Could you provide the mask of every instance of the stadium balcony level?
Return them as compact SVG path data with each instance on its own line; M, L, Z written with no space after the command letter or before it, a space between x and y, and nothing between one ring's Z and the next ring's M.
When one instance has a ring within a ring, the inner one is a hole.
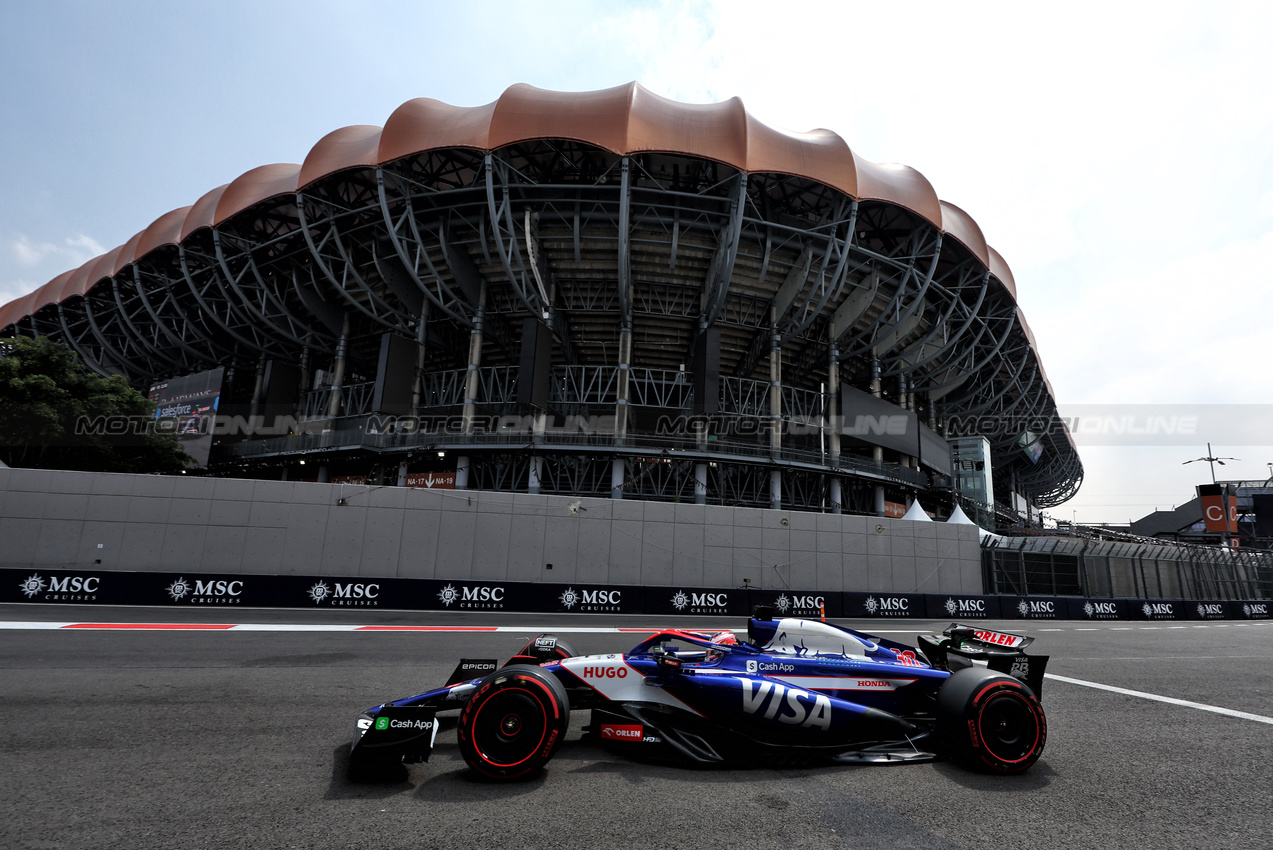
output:
M371 433L359 427L219 444L213 449L213 460L224 462L281 458L364 451L377 454L398 456L416 450L436 451L451 454L508 449L549 453L594 453L599 449L608 449L607 457L632 457L712 463L745 463L769 468L784 467L830 476L846 477L897 485L909 489L921 489L948 484L948 479L936 473L929 474L899 464L842 454L835 465L831 465L823 452L793 447L772 448L763 444L713 439L705 448L692 436L681 437L628 434L620 444L614 434L547 434L541 437L523 433L479 432L467 435L443 432Z

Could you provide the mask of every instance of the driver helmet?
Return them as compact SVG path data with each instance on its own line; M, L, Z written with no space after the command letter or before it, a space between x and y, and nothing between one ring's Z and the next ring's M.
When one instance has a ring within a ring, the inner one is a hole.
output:
M712 644L729 645L734 645L738 644L737 636L731 631L726 630L715 633L710 639ZM714 662L723 656L725 652L713 650L708 650L706 654L706 662Z

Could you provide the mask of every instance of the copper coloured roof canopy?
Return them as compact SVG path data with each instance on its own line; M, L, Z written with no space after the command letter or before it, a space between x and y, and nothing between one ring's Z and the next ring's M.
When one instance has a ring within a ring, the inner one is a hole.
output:
M192 206L166 213L122 246L74 271L63 286L47 285L0 308L0 327L7 326L50 304L85 293L87 289L163 245L180 243L201 228L216 226L270 198L290 195L333 173L350 168L379 166L406 157L444 148L467 148L485 152L516 143L546 139L572 139L621 155L656 152L694 156L716 161L749 173L787 173L819 182L860 200L880 201L907 209L962 243L1015 300L1015 283L1003 258L989 247L974 220L956 206L940 200L926 177L909 166L871 163L856 155L841 137L825 128L796 134L769 127L751 116L737 97L714 104L687 104L660 97L634 82L612 88L580 93L546 91L522 83L510 87L494 103L462 108L424 97L405 102L389 116L383 128L363 124L335 130L317 142L302 163L258 166L197 200Z

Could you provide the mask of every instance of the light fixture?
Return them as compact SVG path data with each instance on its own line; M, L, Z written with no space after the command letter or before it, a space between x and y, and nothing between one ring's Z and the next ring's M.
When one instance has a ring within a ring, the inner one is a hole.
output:
M444 452L446 451L438 451L437 456L440 458L444 458L446 453Z

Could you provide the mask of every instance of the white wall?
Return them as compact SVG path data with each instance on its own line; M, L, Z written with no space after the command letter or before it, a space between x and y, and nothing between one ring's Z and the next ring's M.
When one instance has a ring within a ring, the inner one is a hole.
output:
M747 578L754 587L830 591L982 593L980 553L975 526L789 511L504 493L231 479L0 469L0 566L56 568L96 566L100 569L497 580L609 584L738 587Z

